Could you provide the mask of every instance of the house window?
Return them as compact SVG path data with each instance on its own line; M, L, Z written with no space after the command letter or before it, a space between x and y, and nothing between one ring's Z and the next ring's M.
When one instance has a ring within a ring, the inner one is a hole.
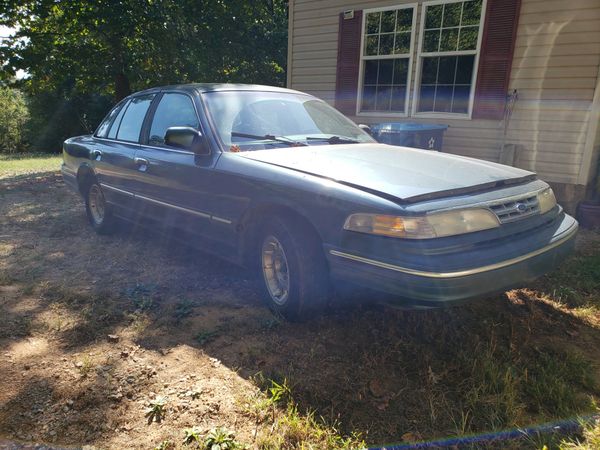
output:
M470 0L466 1L434 2L425 3L422 14L421 33L419 49L419 73L415 90L415 113L444 113L468 115L471 108L481 33L483 0Z
M415 21L416 5L412 4L399 7L370 10L365 11L363 27L363 35L361 57L361 89L359 93L359 108L361 112L406 113L407 95L410 77L412 47Z

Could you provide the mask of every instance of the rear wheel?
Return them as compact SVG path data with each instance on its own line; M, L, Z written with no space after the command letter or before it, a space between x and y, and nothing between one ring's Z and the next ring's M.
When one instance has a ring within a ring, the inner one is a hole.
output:
M268 305L276 314L280 314L290 320L301 320L309 317L323 308L330 296L331 290L327 265L318 239L310 232L290 220L273 219L261 234L258 247L260 270L264 295Z
M112 232L114 229L114 217L110 206L106 201L101 188L97 182L93 182L88 188L85 196L86 212L89 222L96 232L100 234L106 234Z

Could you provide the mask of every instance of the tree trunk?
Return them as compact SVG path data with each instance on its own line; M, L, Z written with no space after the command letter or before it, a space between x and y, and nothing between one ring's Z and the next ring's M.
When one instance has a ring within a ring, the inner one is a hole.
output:
M129 95L131 93L129 81L126 75L122 72L115 75L115 98L116 102L118 102Z

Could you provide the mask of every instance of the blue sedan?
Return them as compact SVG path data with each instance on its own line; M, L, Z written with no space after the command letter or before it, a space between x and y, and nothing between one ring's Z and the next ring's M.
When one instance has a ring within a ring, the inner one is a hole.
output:
M266 301L273 310L291 319L302 319L323 307L332 294L332 280L341 280L394 294L401 303L425 307L443 306L516 287L551 270L571 252L578 224L560 208L550 187L531 172L484 161L440 153L376 143L367 133L320 99L293 90L251 85L192 84L151 89L133 94L113 107L93 135L70 138L64 143L62 172L66 182L84 197L88 220L97 233L109 233L120 219L165 231L222 258L257 269Z

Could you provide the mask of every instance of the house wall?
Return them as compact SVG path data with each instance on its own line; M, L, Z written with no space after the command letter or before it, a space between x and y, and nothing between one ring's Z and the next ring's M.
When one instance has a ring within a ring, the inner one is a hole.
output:
M518 157L514 165L534 171L557 187L557 192L563 201L574 202L584 195L586 185L590 180L591 167L600 150L596 141L597 127L591 126L591 120L599 120L592 110L596 92L596 102L600 101L597 94L600 63L600 0L522 0L521 12L509 88L518 90L519 96L504 140L502 122L493 120L401 118L397 120L417 120L423 122L443 123L450 126L444 138L444 151L498 162L503 142L516 144ZM290 4L290 41L288 71L288 86L317 96L333 104L335 93L339 12L350 9L368 9L423 1L389 0L292 0ZM351 119L359 123L373 123L394 120L387 117L355 116ZM410 92L409 112L412 106L413 85ZM417 61L415 44L413 72ZM419 16L424 8L418 7ZM419 38L417 26L416 44Z

